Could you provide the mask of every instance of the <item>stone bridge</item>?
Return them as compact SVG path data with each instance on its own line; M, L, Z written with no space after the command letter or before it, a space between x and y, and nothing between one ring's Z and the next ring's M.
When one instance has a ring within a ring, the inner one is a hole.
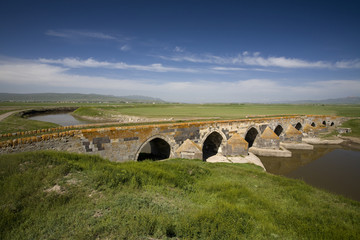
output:
M337 126L341 123L342 119L334 116L305 115L307 116L293 116L249 119L193 122L146 125L97 128L88 129L70 130L63 126L55 133L41 134L45 131L37 130L35 136L4 141L0 143L0 153L8 153L51 149L56 150L99 155L112 161L122 162L127 161L140 161L146 159L152 159L156 160L176 157L205 160L209 157L218 153L229 156L247 155L249 148L279 149L279 142L301 142L303 137L315 135L329 128Z

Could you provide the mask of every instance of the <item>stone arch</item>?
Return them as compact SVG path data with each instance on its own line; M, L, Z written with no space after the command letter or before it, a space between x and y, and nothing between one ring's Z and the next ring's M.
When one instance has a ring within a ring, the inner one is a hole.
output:
M274 130L274 132L277 136L281 136L280 135L283 131L284 130L282 126L279 124L279 126L278 124Z
M226 141L226 137L222 132L216 131L211 131L213 132L209 132L204 138L204 142L203 140L202 146L203 160L206 161L206 159L217 154L217 153L222 151L222 148L221 148L224 144L225 139Z
M245 139L248 143L249 144L248 147L250 148L253 144L256 138L259 133L259 131L254 127L250 127L245 135Z
M315 122L312 122L311 125L313 127L317 126L316 125Z
M327 125L325 120L321 123L325 126Z
M135 161L142 161L147 159L154 160L159 160L166 159L173 155L172 152L172 148L167 137L160 135L155 135L146 140L139 148L136 155L135 156Z
M299 121L295 126L295 127L298 131L302 130L302 126L303 127L301 123Z

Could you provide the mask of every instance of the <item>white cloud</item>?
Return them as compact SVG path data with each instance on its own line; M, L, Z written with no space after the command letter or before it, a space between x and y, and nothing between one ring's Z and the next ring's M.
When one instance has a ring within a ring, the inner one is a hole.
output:
M84 67L91 68L107 68L111 69L134 70L144 71L163 72L182 72L195 73L199 71L195 69L186 68L166 67L161 64L157 63L148 65L135 65L127 64L123 62L117 62L97 61L92 58L90 58L83 60L73 58L53 59L49 59L39 58L39 62L43 63L52 64L57 64L65 66L71 68L80 68Z
M177 45L174 49L174 52L178 52L179 53L184 52L184 48L182 48L178 46Z
M246 65L258 66L267 67L272 67L293 68L330 68L331 64L320 61L312 62L294 58L276 57L272 57L264 58L257 55L253 55L255 56L248 56L240 57L239 56L238 61Z
M224 67L218 66L210 68L210 69L217 71L231 72L232 71L250 71L267 72L276 72L278 71L268 69L256 68L248 68L232 67Z
M132 48L128 45L126 44L120 47L121 52L122 51L128 51Z
M61 66L55 66L44 62L34 61L0 61L0 87L10 85L22 92L29 86L41 86L42 89L49 89L49 91L55 91L60 88L74 89L78 92L83 92L87 89L92 89L96 92L106 94L108 93L121 95L140 94L162 98L169 101L194 102L262 102L270 100L290 100L313 99L321 99L360 95L360 80L336 80L320 81L308 83L300 83L296 85L291 85L270 79L252 79L233 81L227 81L219 79L218 81L211 81L202 79L182 81L162 81L151 79L128 79L78 75L67 72L68 68ZM89 60L88 64L98 64Z
M258 51L252 54L246 51L236 56L228 57L217 56L209 54L195 55L196 54L184 53L178 54L174 56L157 56L160 58L166 60L180 62L205 63L215 64L230 65L251 66L268 67L291 68L316 68L321 69L325 68L332 69L338 68L341 69L345 68L360 69L360 59L345 61L338 61L334 63L329 62L325 61L309 61L301 59L296 58L278 57L262 57Z
M111 40L116 40L117 38L111 35L102 33L102 32L85 31L77 30L57 30L59 31L53 30L49 30L44 34L51 36L65 38L81 38L79 37L88 38L100 39Z
M250 70L246 68L230 67L214 67L211 69L221 71L239 71Z
M351 69L355 68L360 69L360 60L358 59L354 60L346 61L342 60L344 61L337 61L335 64L336 67L338 68L347 69Z

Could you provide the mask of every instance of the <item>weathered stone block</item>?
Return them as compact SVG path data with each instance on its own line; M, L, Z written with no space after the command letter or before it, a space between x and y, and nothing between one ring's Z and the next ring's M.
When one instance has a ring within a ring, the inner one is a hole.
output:
M180 158L191 159L202 159L202 151L200 147L195 143L189 139L186 139L185 141L175 152L176 157Z
M247 155L248 153L248 142L238 134L236 132L227 142L227 143L225 147L225 152L224 152L226 156L232 156Z
M298 142L298 143L302 142L302 136L303 136L301 132L291 125L290 124L285 132L285 133L281 138L282 141L285 142Z
M261 135L261 136L256 138L254 143L253 146L258 148L275 149L279 149L280 141L280 139L268 126Z
M341 134L346 133L350 133L351 132L351 128L337 128L337 132Z

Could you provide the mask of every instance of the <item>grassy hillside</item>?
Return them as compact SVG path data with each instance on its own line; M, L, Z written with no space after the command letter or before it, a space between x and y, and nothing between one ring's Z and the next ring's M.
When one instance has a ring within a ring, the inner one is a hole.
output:
M73 154L54 152L29 153L0 156L0 239L194 239L360 239L360 203L313 188L302 182L268 174L253 165L220 163L213 164L195 160L184 160L178 159L159 162L150 162L112 163L95 156Z

